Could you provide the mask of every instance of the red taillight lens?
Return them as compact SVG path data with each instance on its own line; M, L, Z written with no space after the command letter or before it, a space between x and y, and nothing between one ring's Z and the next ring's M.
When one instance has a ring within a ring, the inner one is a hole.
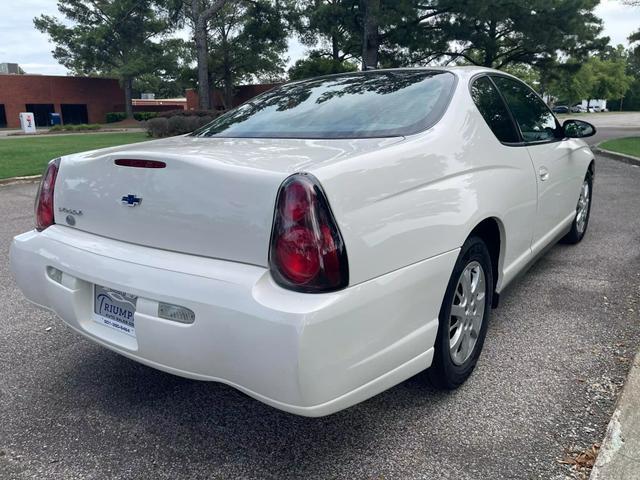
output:
M325 196L317 180L307 174L297 174L288 178L281 187L277 198L270 252L270 264L273 277L282 287L310 293L316 293L332 291L346 287L348 283L348 262L343 240L332 214Z
M36 230L41 231L54 224L54 191L56 179L58 172L60 159L56 159L51 161L48 165L46 170L42 178L36 198L35 208L36 224Z

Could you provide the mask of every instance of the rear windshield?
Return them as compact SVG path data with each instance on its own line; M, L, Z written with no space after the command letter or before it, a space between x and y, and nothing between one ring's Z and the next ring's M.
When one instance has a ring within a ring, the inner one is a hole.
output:
M192 134L201 137L331 138L351 138L401 136L419 132L435 124L445 111L455 83L455 77L451 72L416 70L386 71L361 72L313 79L284 85L259 96L223 115Z

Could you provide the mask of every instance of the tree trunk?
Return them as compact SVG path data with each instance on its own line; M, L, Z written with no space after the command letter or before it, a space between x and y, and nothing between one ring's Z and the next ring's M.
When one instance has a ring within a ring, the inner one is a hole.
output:
M198 80L199 109L211 109L210 86L210 82L208 68L208 49L207 28L209 20L230 0L217 0L204 9L205 4L203 0L192 0L191 7L191 18L194 28L194 39L196 47L197 58Z
M339 55L339 48L337 35L334 31L331 36L332 50L332 56L333 60L337 62L340 60Z
M224 34L222 38L223 60L223 80L224 94L223 96L225 109L231 109L233 106L233 90L230 60L229 56L227 38Z
M497 23L494 18L492 18L489 25L489 30L487 43L486 45L483 66L487 67L492 68L497 54L497 42L496 33Z
M211 108L209 79L208 62L207 22L199 18L195 26L194 37L196 47L197 59L199 108L203 110L207 110Z
M362 61L362 70L377 68L378 64L379 42L379 22L380 0L362 0L361 5L364 11L364 25L363 38Z
M131 77L125 77L123 80L123 87L125 95L125 110L127 118L133 118L132 92L132 81L133 81Z

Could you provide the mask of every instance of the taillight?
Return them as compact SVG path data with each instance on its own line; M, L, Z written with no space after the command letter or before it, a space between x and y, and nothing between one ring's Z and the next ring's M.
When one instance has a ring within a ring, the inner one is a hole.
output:
M286 288L309 293L319 293L337 290L348 286L348 264L345 246L325 195L316 179L307 174L295 174L286 179L282 185L278 194L271 240L269 260L272 274L277 283Z
M54 224L54 191L56 179L59 167L60 159L55 159L49 163L43 176L40 185L36 198L35 206L36 226L37 231L41 231Z

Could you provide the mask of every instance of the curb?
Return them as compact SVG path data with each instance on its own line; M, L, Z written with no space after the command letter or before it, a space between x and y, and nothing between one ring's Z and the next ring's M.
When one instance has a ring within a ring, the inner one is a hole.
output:
M632 165L636 166L640 166L640 158L628 155L618 153L603 149L597 145L592 147L592 151L597 154L619 161Z
M626 480L637 479L640 468L640 410L638 406L640 402L640 352L638 352L633 362L622 392L610 421L589 480L611 480L615 479Z
M32 183L30 182L40 181L42 175L34 175L32 176L26 176L12 177L4 179L0 179L0 187L8 185L16 184L21 183Z

